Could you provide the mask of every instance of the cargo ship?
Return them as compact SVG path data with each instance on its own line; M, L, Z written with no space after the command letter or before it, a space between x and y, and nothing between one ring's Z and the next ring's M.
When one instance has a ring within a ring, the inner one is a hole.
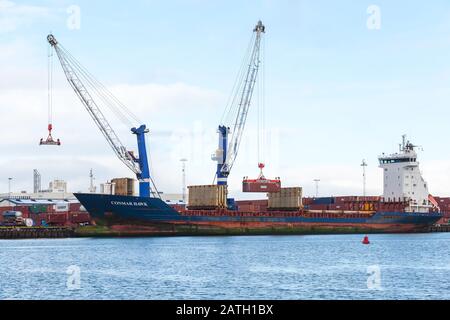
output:
M303 199L301 187L282 188L280 178L266 179L262 173L264 163L258 163L261 173L257 179L243 179L243 192L263 192L268 197L257 203L238 201L228 197L227 181L237 157L262 59L261 50L261 39L267 30L261 20L253 27L248 53L245 57L227 107L218 128L218 148L211 158L217 162L215 180L218 185L190 186L187 206L172 206L155 196L155 184L150 173L146 144L146 135L150 130L127 108L90 74L67 50L63 48L52 34L47 35L47 41L56 53L68 82L120 161L134 173L139 183L139 197L127 186L134 184L125 179L122 186L116 189L126 189L112 194L78 193L74 194L96 223L109 229L131 234L253 234L337 232L414 232L425 231L442 216L436 201L429 195L427 185L421 175L414 146L405 140L396 154L379 156L380 166L384 171L384 191L381 197L359 197L352 199L339 198ZM124 146L101 110L105 106L116 111L119 116L136 126L130 129L137 142L138 152L134 153ZM263 145L262 130L258 130L258 147ZM262 116L258 118L258 126L264 129L264 120ZM49 143L41 141L40 145L56 145L51 138ZM48 124L49 138L52 126Z
M190 186L187 206L167 204L158 197L146 197L84 193L75 193L76 197L87 210L96 224L115 230L122 230L121 234L172 235L285 234L346 233L392 233L425 232L442 217L438 203L429 193L427 184L421 174L414 145L404 138L398 152L392 154L379 156L379 167L383 169L383 196L352 196L312 198L302 198L302 187L281 188L276 192L267 192L267 199L242 201L237 201L227 197L227 187L223 185Z

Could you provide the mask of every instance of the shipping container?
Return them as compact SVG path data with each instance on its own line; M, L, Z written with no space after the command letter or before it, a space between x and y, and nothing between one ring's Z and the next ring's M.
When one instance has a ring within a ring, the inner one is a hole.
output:
M29 211L32 213L40 213L47 212L48 210L48 205L42 204L34 204L29 207Z
M66 213L50 213L46 214L42 214L42 216L46 218L40 220L45 220L48 225L54 225L61 226L66 224L68 220L68 214Z
M115 184L115 195L133 196L134 194L134 186L135 180L131 178L116 178L111 180L112 181L110 182Z
M340 204L335 203L335 204L328 205L330 211L331 210L349 210L349 206L348 205L343 203L338 203Z
M210 209L227 208L227 185L200 185L198 186L188 186L188 209Z
M81 208L82 207L80 203L70 203L69 208L70 211L73 212L77 212L82 211Z
M268 200L266 199L263 199L259 200L237 200L236 203L237 206L244 205L256 205L267 206L268 204Z
M59 202L61 203L56 203L53 208L55 212L68 212L69 210L69 203L67 202Z
M334 204L335 200L335 198L333 197L319 197L317 198L313 198L312 203L312 204L325 205Z
M272 193L268 193L268 209L273 210L298 210L302 208L302 187L293 187L291 188L281 188L279 192Z
M90 215L87 213L72 213L69 215L69 219L71 223L86 223L90 222Z
M332 205L324 204L312 204L310 205L309 206L309 210L321 210L319 211L327 210L331 210L330 206Z
M281 184L280 180L252 179L254 180L248 179L244 179L243 181L242 188L243 192L279 192L281 188Z
M227 201L227 208L230 210L236 210L236 202L234 198L228 198Z

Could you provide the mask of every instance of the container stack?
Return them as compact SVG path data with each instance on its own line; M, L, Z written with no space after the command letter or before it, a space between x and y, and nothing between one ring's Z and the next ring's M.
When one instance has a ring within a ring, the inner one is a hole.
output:
M279 192L268 193L268 210L279 210L294 211L302 209L302 187L292 187L290 188L281 188Z
M193 210L210 210L227 208L227 185L200 185L198 186L188 186L189 193L188 194L188 209Z
M132 196L134 195L134 184L135 180L131 178L115 178L117 179L112 179L111 183L115 185L115 195Z

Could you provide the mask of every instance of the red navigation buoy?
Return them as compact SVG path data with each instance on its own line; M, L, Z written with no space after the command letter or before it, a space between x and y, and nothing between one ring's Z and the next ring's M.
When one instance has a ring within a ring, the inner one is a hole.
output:
M366 235L363 240L362 243L365 244L370 244L370 242L368 236Z

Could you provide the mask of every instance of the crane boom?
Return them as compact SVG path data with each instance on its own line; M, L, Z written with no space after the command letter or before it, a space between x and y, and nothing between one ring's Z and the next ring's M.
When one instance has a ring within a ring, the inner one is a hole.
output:
M69 83L79 98L109 144L117 156L129 169L135 173L140 183L140 196L150 196L150 177L145 142L145 134L149 131L144 124L139 127L131 129L132 133L137 135L139 153L139 157L134 156L133 152L127 150L110 124L86 87L81 80L81 76L85 76L86 72L82 70L75 59L63 48L59 44L53 35L51 34L46 38L56 52L66 77Z
M265 26L259 20L253 31L256 35L254 40L246 74L239 86L236 92L239 96L237 110L237 115L234 122L231 138L228 143L228 136L230 132L230 128L225 125L220 125L218 129L219 137L219 147L213 156L213 160L217 161L217 170L216 172L217 184L221 184L226 185L228 176L236 159L243 134L256 81L260 64L260 46L262 33L265 33Z

